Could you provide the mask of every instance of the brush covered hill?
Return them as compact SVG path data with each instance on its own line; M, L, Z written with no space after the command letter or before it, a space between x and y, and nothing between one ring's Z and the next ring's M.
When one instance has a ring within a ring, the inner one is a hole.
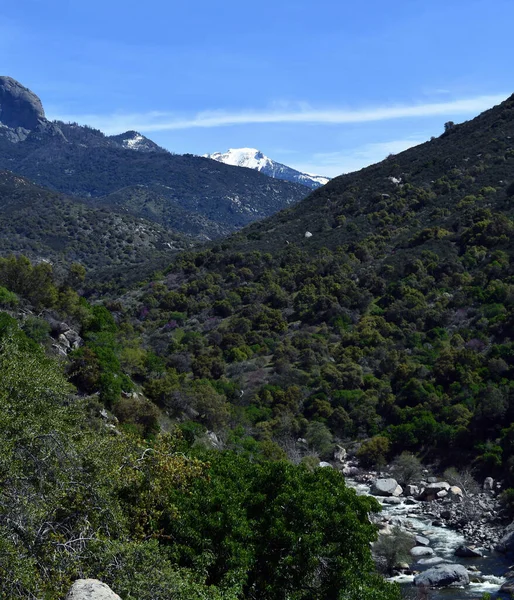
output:
M119 271L122 266L125 273L143 263L164 265L174 252L190 247L191 241L185 237L150 221L92 206L87 202L37 186L26 179L7 171L0 171L0 254L5 255L10 253L23 254L37 261L41 260L66 264L80 262L91 273Z
M166 368L160 375L145 373L141 380L148 396L170 415L196 419L209 428L240 427L256 439L273 441L288 452L298 437L306 437L313 451L328 455L335 441L370 438L369 451L379 462L407 449L447 463L472 465L479 473L502 475L514 482L510 458L514 436L514 274L512 237L514 233L514 100L513 96L499 106L462 125L447 124L443 136L354 174L338 177L301 203L202 251L180 254L168 269L166 276L120 299L118 317L140 331L146 348L159 356Z
M136 345L133 330L127 325L119 327L105 306L92 306L73 289L82 282L84 271L75 265L58 279L48 263L33 265L24 257L0 258L0 486L0 597L12 599L63 598L73 581L81 577L100 578L124 597L145 600L208 598L215 600L323 600L327 597L348 600L400 600L399 586L386 582L374 569L370 546L378 534L369 514L379 510L379 503L371 497L358 497L338 471L294 465L270 454L269 444L256 442L248 452L220 451L194 423L174 424L137 390L128 375L128 364L149 367L155 374L164 372L162 360ZM203 384L205 407L212 403L214 390ZM60 361L48 354L59 347ZM88 388L102 393L84 394Z
M6 169L29 178L42 186L75 196L93 198L107 208L122 210L135 216L149 218L166 226L178 211L186 215L179 223L193 222L200 235L209 237L231 232L255 220L263 218L304 198L310 189L299 184L273 179L255 171L244 170L196 156L172 154L133 130L117 136L107 136L93 128L72 123L52 122L47 120L40 100L35 94L10 77L0 77L0 169ZM127 202L122 201L126 193Z

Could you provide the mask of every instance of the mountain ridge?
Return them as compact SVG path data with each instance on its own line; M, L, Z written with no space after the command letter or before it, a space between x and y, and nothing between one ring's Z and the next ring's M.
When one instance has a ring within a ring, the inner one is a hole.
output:
M226 164L253 169L265 174L271 177L301 184L306 186L312 189L316 189L327 183L330 179L322 176L301 172L288 166L273 160L263 154L260 150L253 148L241 148L231 149L224 153L218 152L211 154L205 154L204 157Z
M232 232L253 221L267 216L302 199L310 190L305 186L270 178L258 172L240 169L191 155L178 155L170 153L139 133L131 131L114 136L107 136L97 129L72 123L51 122L46 119L41 102L35 94L11 78L0 76L0 90L2 94L0 108L7 122L0 129L0 168L20 174L45 187L70 195L98 199L109 209L109 195L117 192L116 209L123 210L137 217L153 218L155 211L140 210L142 202L133 202L134 193L143 185L151 192L156 185L160 190L151 201L160 204L157 213L165 213L170 206L174 211L186 211L197 224L197 234L204 239ZM119 191L131 188L132 192L124 206ZM169 226L168 218L158 221ZM200 226L204 219L207 225L205 230Z

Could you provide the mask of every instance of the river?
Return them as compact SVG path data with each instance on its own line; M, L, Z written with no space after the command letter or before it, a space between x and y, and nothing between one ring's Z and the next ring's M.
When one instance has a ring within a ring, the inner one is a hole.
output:
M382 516L393 520L393 525L397 525L409 532L427 537L430 541L430 547L434 550L435 556L441 557L449 562L461 564L470 570L470 578L473 579L480 574L480 582L473 582L464 588L447 588L430 590L429 600L447 600L480 599L484 593L490 593L493 597L504 598L511 598L506 594L499 594L499 589L505 581L504 574L511 564L508 558L498 553L483 551L483 557L470 559L455 557L454 552L459 545L467 543L463 535L446 527L433 526L431 519L419 513L419 507L415 505L406 505L403 500L401 504L393 505L385 503L381 497L376 498L382 505ZM413 575L403 575L391 578L391 581L397 581L402 587L406 596L413 598ZM347 484L355 489L359 495L369 494L370 487L347 477ZM430 566L419 565L413 557L410 565L416 571L427 570Z

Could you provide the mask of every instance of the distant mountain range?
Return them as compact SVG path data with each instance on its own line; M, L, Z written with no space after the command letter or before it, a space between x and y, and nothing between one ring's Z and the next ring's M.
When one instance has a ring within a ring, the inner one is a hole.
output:
M224 153L219 152L212 154L206 154L204 156L225 164L253 169L274 178L304 185L312 189L316 189L326 184L330 179L326 177L301 172L283 164L277 162L264 155L261 151L253 148L240 148L236 149L230 149Z
M101 131L74 123L52 122L46 119L42 103L34 93L10 77L0 77L0 168L25 176L40 185L66 194L90 199L90 204L154 221L174 231L183 232L201 239L211 239L234 231L251 222L268 216L299 201L310 192L306 185L273 179L255 171L239 169L197 156L172 154L137 132L131 131L116 136L106 136Z
M176 233L154 222L92 205L88 200L72 197L37 186L26 179L7 171L0 171L0 255L21 253L36 261L45 260L55 264L79 262L97 276L104 271L110 271L109 279L119 271L126 275L128 271L145 264L160 268L168 263L172 254L178 250L188 249L193 245L191 239Z

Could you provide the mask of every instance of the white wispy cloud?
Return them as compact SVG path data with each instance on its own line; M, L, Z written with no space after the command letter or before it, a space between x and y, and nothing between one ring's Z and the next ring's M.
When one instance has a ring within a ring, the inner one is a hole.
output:
M220 110L198 112L194 115L180 115L175 113L154 111L145 113L98 115L63 115L55 112L50 118L89 124L109 134L118 133L132 129L146 133L197 128L210 128L239 125L285 123L324 124L343 124L372 122L406 118L418 118L450 115L455 117L461 115L474 115L504 100L509 94L494 94L441 102L406 105L382 106L357 109L334 108L324 109L313 109L303 104L303 108L281 109L276 107L264 110L247 110L232 112Z
M291 166L303 172L307 172L319 174L330 177L334 177L341 174L355 171L380 161L387 157L390 154L396 154L426 141L425 139L413 139L409 138L377 143L369 143L349 150L325 153L315 153L302 163L294 162Z

